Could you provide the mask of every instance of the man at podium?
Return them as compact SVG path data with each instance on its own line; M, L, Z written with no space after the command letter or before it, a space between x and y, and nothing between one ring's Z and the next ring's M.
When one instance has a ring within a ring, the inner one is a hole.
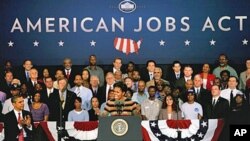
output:
M102 114L102 116L126 116L137 115L138 113L136 109L136 103L132 101L131 100L131 99L125 97L125 94L127 90L127 86L122 82L118 82L114 84L114 99L107 101L104 111Z

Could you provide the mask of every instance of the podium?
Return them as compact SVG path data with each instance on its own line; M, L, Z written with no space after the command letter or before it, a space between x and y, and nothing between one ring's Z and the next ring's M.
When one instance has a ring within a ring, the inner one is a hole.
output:
M100 117L99 119L99 123L98 136L97 141L142 141L141 120L139 117L135 116L114 116L110 117Z

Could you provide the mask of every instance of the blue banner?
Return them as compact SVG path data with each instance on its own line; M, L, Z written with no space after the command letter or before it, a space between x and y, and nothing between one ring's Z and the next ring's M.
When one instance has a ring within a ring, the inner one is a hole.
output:
M88 63L88 56L92 54L96 54L98 58L99 64L111 64L115 57L120 57L126 62L131 60L138 64L143 64L149 59L153 59L160 64L168 64L175 60L179 60L184 63L188 63L197 64L206 62L214 63L220 53L225 53L236 63L244 63L245 58L249 57L250 47L250 16L250 4L248 0L235 1L219 0L221 1L201 0L188 1L186 0L82 0L27 0L23 1L17 0L2 0L0 10L0 50L1 52L0 59L5 60L9 59L18 64L22 64L23 60L29 58L39 65L55 65L62 64L63 58L68 57L72 58L74 64L82 65Z

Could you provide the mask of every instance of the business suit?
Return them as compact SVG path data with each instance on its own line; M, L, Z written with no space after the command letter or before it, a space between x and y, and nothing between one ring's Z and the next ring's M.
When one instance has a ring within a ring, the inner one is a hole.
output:
M227 118L226 119L228 118L229 110L229 102L225 99L221 97L219 97L214 107L212 104L212 98L210 99L206 105L206 107L204 111L204 114L205 118L212 119L225 118L223 119Z
M177 81L179 79L184 77L184 75L181 71L180 73L180 77L178 79L176 76L175 72L172 70L170 70L168 74L167 72L166 79L167 80L168 80L172 86L176 83L174 82Z
M59 91L57 89L53 89L53 91L49 96L48 98L48 95L47 90L46 88L43 92L42 90L41 98L41 102L44 102L48 106L50 114L49 117L49 121L58 121L59 119L60 106L60 102Z
M67 121L68 115L69 112L74 109L74 102L77 96L76 95L74 92L67 90L66 89L66 94L65 105L62 113L63 117L63 121Z
M9 97L13 97L12 96L10 92L10 83L9 86L5 80L4 79L1 83L0 81L0 91L4 92L6 95L6 99L11 98Z
M18 123L17 118L14 112L14 110L11 111L4 116L4 120L5 138L6 141L16 141L18 140L17 137L19 135L20 131L18 127ZM25 129L26 135L25 141L32 141L33 131L34 127L31 113L27 111L23 110L22 109L22 114L23 118L28 115L30 116L31 120L31 122L32 130L30 130L25 126L23 127L24 131Z
M196 92L194 87L193 89L196 95L196 101L201 104L203 109L204 109L207 102L211 99L211 95L210 92L205 89L201 87L200 86L199 93L196 93Z
M68 79L68 83L69 83L71 88L75 85L74 82L75 77L77 74L81 74L80 75L82 74L78 72L75 68L71 68L71 71ZM63 75L64 73L65 78L67 78L66 71L66 69L65 68L61 69L63 70Z
M22 84L25 83L29 82L30 81L30 77L27 81L25 69L24 68L20 70L17 69L17 72L14 74L16 74L18 79L20 80Z
M106 103L106 94L107 84L103 85L105 86L100 87L100 91L98 88L99 94L98 92L98 97L97 97L99 101L99 105L102 105L105 101Z
M185 90L185 84L186 82L184 77L181 78L175 81L174 86L176 88L181 88L181 91Z
M147 69L142 69L144 70L140 72L141 76L142 77L140 78L146 82L150 81L150 77L149 73Z

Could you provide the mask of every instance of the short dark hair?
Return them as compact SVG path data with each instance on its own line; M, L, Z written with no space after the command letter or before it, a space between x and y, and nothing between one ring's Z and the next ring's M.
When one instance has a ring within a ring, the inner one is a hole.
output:
M148 60L146 64L147 67L149 63L154 63L155 67L156 66L156 62L153 60Z
M156 87L154 86L149 86L148 89L149 92L149 89L154 89L156 92Z
M230 72L228 70L224 70L220 72L220 76L222 76L223 73L227 73L227 74L230 78Z
M14 103L15 103L17 99L23 97L20 95L15 95L17 96L13 96L11 99L11 102Z
M114 84L114 88L117 87L121 89L123 91L121 92L126 92L127 90L127 86L122 82L118 82Z
M81 103L82 103L82 101L81 97L76 97L75 100L76 100Z
M175 60L174 62L173 60L172 67L176 64L180 64L181 66L181 62L177 60Z

